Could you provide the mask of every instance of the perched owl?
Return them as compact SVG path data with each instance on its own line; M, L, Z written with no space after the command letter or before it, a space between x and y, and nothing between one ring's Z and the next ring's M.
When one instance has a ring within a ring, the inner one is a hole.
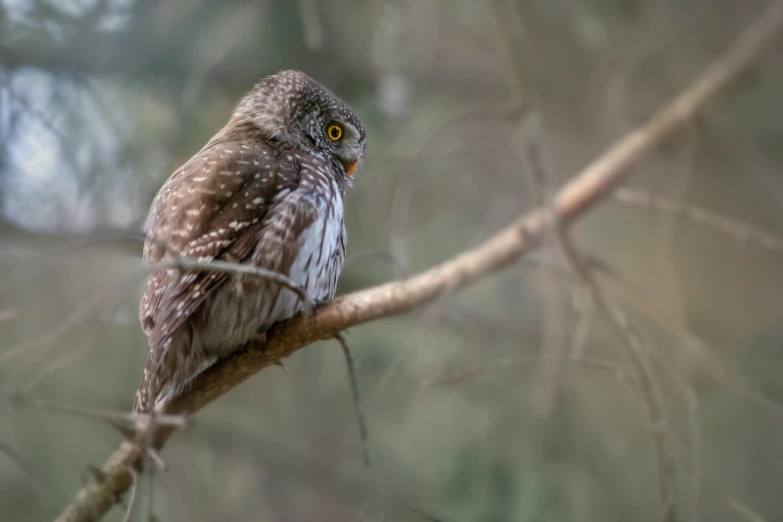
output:
M182 256L203 261L217 260L249 264L286 275L318 303L333 298L344 261L346 242L342 202L362 158L366 139L364 127L349 107L316 81L301 72L285 71L261 80L239 103L228 123L205 146L169 178L154 199L147 221L144 260L152 264ZM156 404L178 394L195 375L277 323L296 315L304 307L294 292L268 279L193 268L151 273L140 306L140 319L151 350L133 408L138 412L150 412Z

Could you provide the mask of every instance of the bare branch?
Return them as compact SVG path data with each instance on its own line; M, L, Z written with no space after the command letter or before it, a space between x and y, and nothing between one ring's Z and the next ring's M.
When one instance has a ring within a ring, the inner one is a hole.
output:
M44 488L40 479L35 473L31 465L24 457L20 455L10 446L0 441L0 455L4 455L14 463L29 479L33 488L40 513L40 519L45 521L45 511L43 499L43 494Z
M197 411L265 367L315 341L329 339L346 328L404 312L433 300L446 292L457 290L503 268L533 248L553 223L553 213L547 208L539 208L520 218L476 248L410 278L360 291L338 299L309 317L299 316L271 330L265 344L250 342L246 349L218 363L199 376L188 390L169 404L166 413L173 415ZM772 43L783 25L783 2L776 2L753 23L722 58L647 123L626 136L586 167L556 194L553 204L562 224L570 224L602 200L619 183L629 176L629 168L696 116L711 101L754 64L762 50ZM132 474L127 470L138 466L143 452L141 445L125 440L109 458L102 469L104 480L92 483L83 488L57 518L56 522L81 522L99 520L132 484ZM173 432L174 428L161 426L154 433L154 447L161 448Z
M71 331L98 310L115 300L118 294L136 279L137 275L133 273L133 277L128 276L121 278L113 284L107 285L87 301L75 309L68 317L53 328L42 333L33 338L6 349L0 356L0 364L24 354L28 351L41 346L46 348L16 371L14 376L7 380L0 389L0 397L5 397L13 395L13 389L17 382L28 369L40 366L43 360L49 355L63 335Z
M96 329L89 335L87 339L83 342L75 349L60 357L53 357L51 361L44 363L42 368L36 371L32 376L27 379L27 382L16 391L17 394L27 394L41 382L45 377L58 370L76 362L86 356L87 353L93 349L97 342L99 336L100 330Z
M620 188L614 192L614 199L624 205L641 208L650 209L663 213L682 217L692 222L706 226L729 236L739 243L753 244L779 254L783 254L783 237L757 228L732 218L690 204L686 204L639 190Z
M134 508L135 508L137 494L138 488L138 473L133 469L131 469L130 472L132 474L133 480L131 488L130 496L123 519L123 522L130 522Z
M171 269L184 269L193 268L208 271L212 271L254 276L276 282L295 293L305 306L305 312L310 313L315 305L314 301L306 294L305 290L284 275L278 272L257 267L253 265L216 260L200 261L196 259L181 256L177 256L170 260L146 265L146 269L150 272L154 272Z
M639 395L646 407L656 453L661 501L663 508L663 521L675 522L679 519L676 496L678 491L676 470L671 453L668 425L660 389L645 351L645 346L640 336L627 319L607 298L592 272L587 268L567 234L563 233L561 237L564 251L591 294L596 311L600 314L623 348L623 353L632 369L638 384Z
M381 520L385 519L381 504L381 496L369 449L368 434L367 424L361 409L360 395L354 365L349 346L345 338L341 333L335 336L340 344L345 358L355 412L359 429L360 440L362 447L363 460L371 479L373 490L373 495L379 514Z
M727 489L717 485L707 476L702 472L698 449L694 448L694 457L691 457L676 437L672 437L672 445L680 459L692 476L693 480L692 488L697 495L703 484L717 493L717 497L722 499L724 503L739 514L742 518L752 522L764 522L765 519ZM430 388L455 384L492 372L533 365L546 355L535 355L499 360L485 365L466 369L455 370L440 377L424 379L419 385L424 388ZM557 358L561 362L612 373L621 381L638 391L639 383L635 377L611 361L602 359L587 357L562 356ZM688 395L689 410L697 408L697 398L690 389L686 388ZM698 424L694 422L689 422L691 430L698 430ZM694 442L698 442L700 438L697 433L692 435ZM696 417L693 413L689 417Z
M318 4L313 0L299 0L299 7L302 23L305 43L310 51L317 51L322 49L324 40L322 23L318 9Z
M698 468L699 462L692 459L684 447L677 442L676 438L672 438L673 443L673 447L678 453L678 457L687 470L693 475L694 479L698 479L700 486L704 486L714 494L714 498L718 499L736 513L744 520L751 522L767 522L767 519L757 512L734 494L733 492L712 480Z
M783 419L783 406L768 397L746 377L726 363L708 344L687 325L683 318L671 313L668 309L653 306L645 294L631 285L610 268L599 264L590 268L597 270L601 268L601 272L613 286L614 294L621 298L641 316L653 325L677 339L681 347L687 351L703 373L715 382L728 386L746 400L773 414L779 419Z
M21 395L13 396L13 402L18 405L29 406L56 412L88 418L125 423L132 426L137 424L139 419L149 417L146 415L105 409L85 407L48 401L32 397ZM184 415L156 415L155 422L160 425L166 425L181 428L187 426L189 419Z
M344 270L349 266L361 260L373 257L381 258L389 262L398 272L401 278L408 277L410 274L406 266L399 260L395 257L393 252L387 250L377 249L366 249L354 253L346 258L343 269Z
M632 385L637 385L636 378L611 361L591 357L538 354L534 355L503 359L480 366L452 371L440 377L423 379L419 385L423 388L429 388L450 385L481 376L487 373L516 368L540 363L542 359L552 359L560 363L570 363L581 366L603 370L613 373L622 381L629 381Z
M161 247L169 257L165 260L145 265L145 273L151 273L168 270L196 269L206 271L221 272L238 275L247 275L269 280L277 283L292 291L305 306L305 312L309 314L315 306L314 300L307 295L305 290L282 273L248 264L239 262L225 261L214 259L202 260L181 255L178 251L171 249L168 241L157 237L147 237L148 241Z

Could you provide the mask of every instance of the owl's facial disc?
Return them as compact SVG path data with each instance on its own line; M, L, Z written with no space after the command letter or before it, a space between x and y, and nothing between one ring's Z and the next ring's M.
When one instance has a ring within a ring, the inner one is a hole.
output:
M351 123L341 119L335 118L328 123L323 129L323 133L326 138L326 146L323 148L342 165L347 176L353 176L358 169L363 154L364 142L363 132L358 129Z

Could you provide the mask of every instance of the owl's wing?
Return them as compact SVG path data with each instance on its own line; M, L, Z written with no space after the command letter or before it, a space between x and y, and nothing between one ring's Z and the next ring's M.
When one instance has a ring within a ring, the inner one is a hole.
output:
M299 167L293 158L259 143L221 143L196 155L167 181L153 204L147 226L148 239L145 248L145 260L151 262L175 260L176 254L206 262L214 260L241 262L247 260L255 248L266 217L281 202L281 197L296 189L300 178ZM198 308L211 293L230 278L231 274L197 268L161 270L152 275L142 300L140 316L151 347L163 348L166 341Z

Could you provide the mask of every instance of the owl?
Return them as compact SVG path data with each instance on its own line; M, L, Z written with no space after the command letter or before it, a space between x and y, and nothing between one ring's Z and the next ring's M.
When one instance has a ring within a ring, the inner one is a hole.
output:
M319 83L300 71L283 71L261 80L239 103L227 124L197 153L169 177L154 199L145 225L146 238L143 255L147 263L175 262L178 256L205 262L216 260L246 264L285 275L318 304L333 298L344 260L346 246L343 201L363 157L366 138L364 126L349 107ZM140 306L140 320L151 350L134 403L134 412L147 412L180 393L197 374L276 324L301 312L304 305L294 292L270 279L198 268L177 268L151 273Z

